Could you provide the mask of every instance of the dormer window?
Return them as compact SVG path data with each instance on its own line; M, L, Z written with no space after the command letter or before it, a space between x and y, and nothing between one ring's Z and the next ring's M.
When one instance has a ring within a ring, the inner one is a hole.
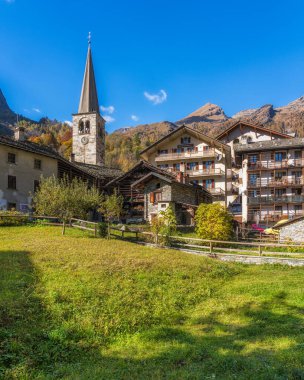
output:
M81 121L79 123L79 134L84 134L84 123L85 122Z

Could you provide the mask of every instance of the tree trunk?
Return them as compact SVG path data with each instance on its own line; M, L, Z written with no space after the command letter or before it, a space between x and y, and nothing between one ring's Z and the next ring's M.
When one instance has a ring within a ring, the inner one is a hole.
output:
M110 239L110 221L108 221L108 239Z
M65 220L63 220L62 231L62 235L66 234L65 233Z

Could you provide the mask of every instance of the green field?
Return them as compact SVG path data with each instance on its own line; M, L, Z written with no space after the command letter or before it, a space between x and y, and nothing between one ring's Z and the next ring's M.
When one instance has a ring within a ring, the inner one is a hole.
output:
M279 266L249 266L225 263L176 251L142 247L125 241L96 239L83 232L67 229L67 236L61 236L61 229L56 227L0 227L0 378L11 379L207 379L304 379L304 269Z

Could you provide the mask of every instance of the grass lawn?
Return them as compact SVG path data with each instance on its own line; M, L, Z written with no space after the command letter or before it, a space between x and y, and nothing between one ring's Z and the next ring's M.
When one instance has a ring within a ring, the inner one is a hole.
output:
M11 379L213 379L304 379L304 269L279 266L249 266L221 262L176 251L150 248L118 240L95 239L84 232L67 229L67 236L61 236L61 227L1 227L0 233L0 378Z

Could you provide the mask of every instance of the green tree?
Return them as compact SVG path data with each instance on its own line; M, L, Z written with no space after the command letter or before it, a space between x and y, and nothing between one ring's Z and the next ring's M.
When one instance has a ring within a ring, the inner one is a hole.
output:
M155 242L157 245L159 242L159 235L161 235L161 240L162 244L166 245L170 245L170 236L176 231L177 223L175 214L173 209L171 205L164 211L160 211L158 215L154 217L151 221L151 230L154 234Z
M196 228L196 232L199 237L204 239L217 240L228 240L232 238L233 234L232 216L229 213L226 208L218 203L208 204L201 203L198 208L195 215Z
M89 188L86 183L76 178L71 181L66 177L62 179L59 179L54 176L46 178L41 178L39 189L35 194L33 199L35 210L38 215L54 216L63 220L63 228L62 233L65 233L65 223L72 218L77 218L86 219L89 211L98 208L103 199L102 196L95 187Z
M121 195L117 195L117 194L116 190L112 195L106 195L103 201L100 206L99 210L103 215L108 225L108 239L110 236L110 227L114 220L119 218L121 216L123 207L123 198Z

